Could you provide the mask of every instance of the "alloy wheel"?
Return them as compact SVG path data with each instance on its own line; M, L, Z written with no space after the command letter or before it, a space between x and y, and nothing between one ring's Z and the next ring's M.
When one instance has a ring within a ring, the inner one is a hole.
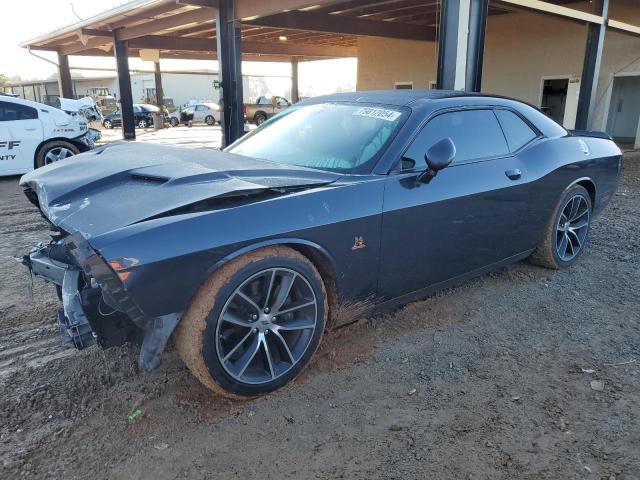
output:
M74 155L74 152L67 148L63 147L54 147L47 152L45 156L45 165L47 165L66 158Z
M220 362L226 372L237 381L248 384L264 384L276 380L292 368L303 356L310 344L316 327L319 310L316 296L309 282L299 273L293 270L284 268L270 268L253 275L234 290L225 304L219 317L216 329L217 354Z
M556 229L556 250L560 259L566 262L570 261L577 256L583 247L586 240L590 218L590 209L589 204L583 195L578 194L570 198L565 205L559 218Z

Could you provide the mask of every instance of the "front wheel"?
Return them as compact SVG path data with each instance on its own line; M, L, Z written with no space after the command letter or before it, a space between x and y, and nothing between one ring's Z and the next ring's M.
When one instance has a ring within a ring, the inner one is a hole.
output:
M193 374L205 385L214 391L230 397L251 397L267 393L283 386L296 377L309 362L320 342L328 313L327 296L322 278L315 267L306 257L288 247L269 247L252 252L229 262L207 280L199 290L176 330L176 346L181 357Z
M215 118L212 116L210 115L205 118L205 122L208 126L212 126L215 125Z
M79 148L75 145L69 142L56 140L47 143L40 148L36 157L36 169L64 159L79 153Z
M171 116L170 123L172 127L177 127L179 124L179 122L177 118Z
M138 121L137 126L142 129L146 129L148 127L149 123L146 119L143 118Z
M113 124L111 120L104 120L103 125L106 129L112 129L114 128Z
M565 192L559 202L549 222L542 241L530 258L533 263L550 268L557 269L565 268L574 263L584 250L588 239L592 209L592 204L590 196L586 189L579 185L574 185Z

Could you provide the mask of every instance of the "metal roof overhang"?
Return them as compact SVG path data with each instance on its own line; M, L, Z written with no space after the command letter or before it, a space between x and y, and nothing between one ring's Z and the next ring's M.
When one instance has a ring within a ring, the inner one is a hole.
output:
M303 60L357 56L357 38L361 35L435 42L441 0L280 0L276 1L256 0L237 0L237 14L242 23L242 42L243 60L287 61L294 57ZM158 50L161 58L216 59L216 30L217 0L134 0L98 15L23 43L24 48L55 51L63 55L80 55L113 56L113 31L117 30L120 39L128 40L130 56L137 56L142 49ZM604 23L603 17L572 7L573 0L492 0L489 15L502 14L524 9L557 16L584 23ZM637 27L610 20L607 26L628 32Z

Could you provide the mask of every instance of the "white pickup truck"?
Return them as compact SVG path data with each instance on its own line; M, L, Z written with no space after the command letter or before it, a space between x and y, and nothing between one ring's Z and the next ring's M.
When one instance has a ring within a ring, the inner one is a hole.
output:
M44 104L0 94L0 176L18 175L67 157L92 149L101 136L98 130L88 128L87 120L79 114L69 114L59 109Z

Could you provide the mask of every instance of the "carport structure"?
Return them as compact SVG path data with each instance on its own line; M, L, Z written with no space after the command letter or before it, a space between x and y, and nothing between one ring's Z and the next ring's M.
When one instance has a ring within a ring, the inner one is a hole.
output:
M586 128L593 106L606 27L640 36L640 28L607 18L610 0L593 0L589 3L564 0L488 0L202 0L134 0L128 3L86 20L22 44L32 50L56 51L58 55L60 91L63 96L72 95L68 56L75 55L115 56L119 80L124 138L135 138L128 56L138 56L156 61L158 98L162 91L159 58L200 59L218 59L222 93L223 143L227 144L243 134L244 126L241 60L290 61L292 65L293 101L297 100L297 70L299 61L358 56L358 36L372 36L438 43L437 87L479 91L481 86L483 54L487 15L504 15L524 8L586 25L586 45L576 124L576 128Z

